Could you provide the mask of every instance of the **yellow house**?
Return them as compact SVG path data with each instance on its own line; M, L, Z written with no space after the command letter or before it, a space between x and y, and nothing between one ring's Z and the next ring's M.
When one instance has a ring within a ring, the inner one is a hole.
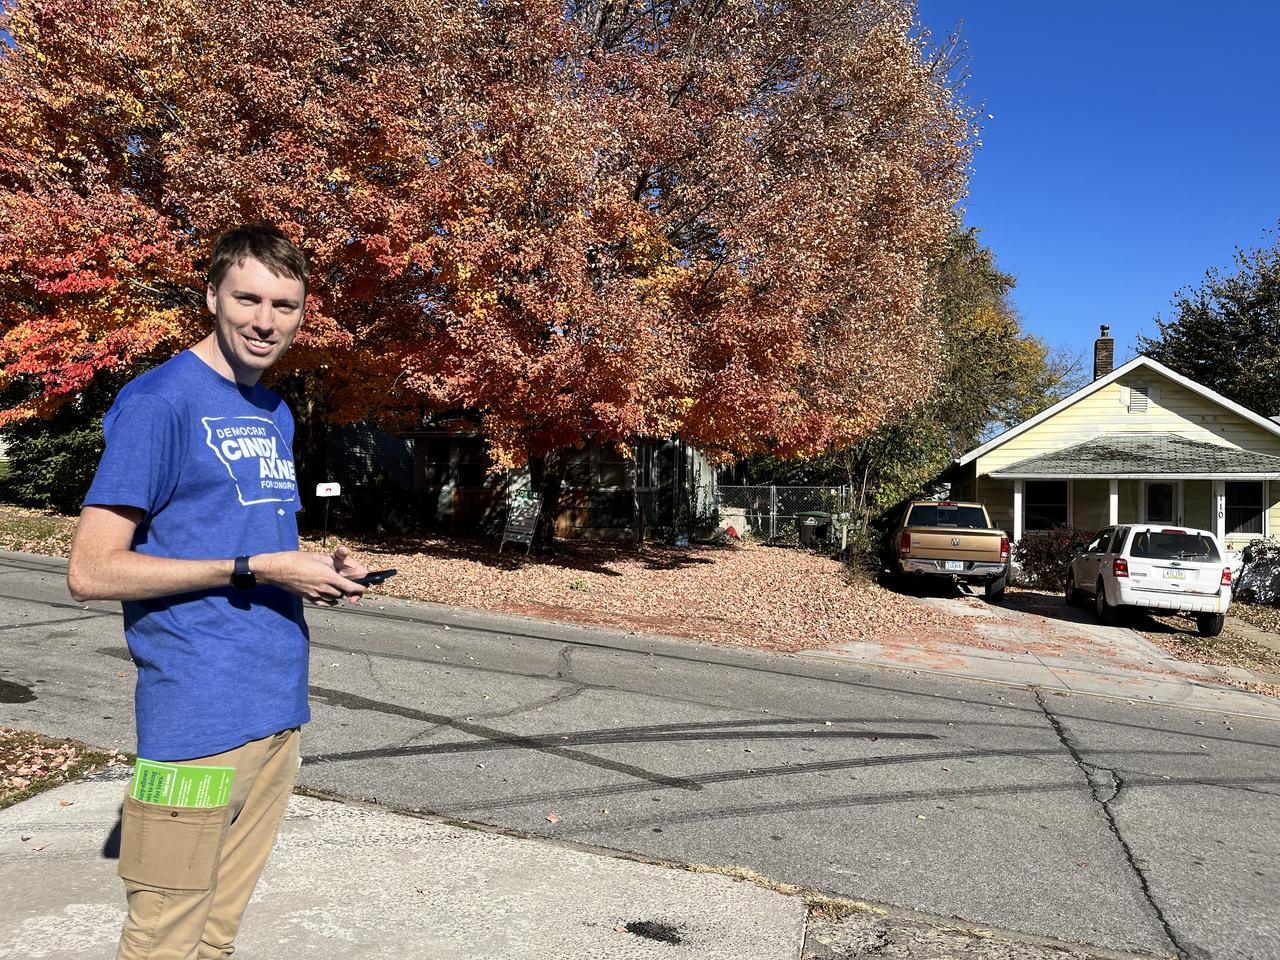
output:
M1095 346L1094 381L1058 403L960 457L951 472L953 498L985 502L993 522L1019 541L1025 532L1067 525L1091 531L1116 523L1152 522L1214 530L1230 549L1239 549L1251 540L1280 530L1280 423L1261 416L1143 355L1111 370L1114 345L1105 326Z

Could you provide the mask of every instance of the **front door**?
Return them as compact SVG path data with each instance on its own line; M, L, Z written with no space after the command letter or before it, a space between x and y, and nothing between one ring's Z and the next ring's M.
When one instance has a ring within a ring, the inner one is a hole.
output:
M1146 503L1145 520L1149 523L1175 523L1177 485L1172 482L1154 482L1148 481L1146 485Z

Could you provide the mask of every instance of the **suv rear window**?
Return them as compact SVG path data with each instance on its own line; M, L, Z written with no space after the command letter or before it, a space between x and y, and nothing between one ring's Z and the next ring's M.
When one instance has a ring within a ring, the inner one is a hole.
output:
M951 527L967 529L987 529L988 525L982 508L970 506L931 505L917 505L913 507L907 525L921 527Z
M1149 531L1141 531L1135 534L1130 552L1132 557L1161 560L1178 560L1216 562L1221 559L1216 545L1209 537L1202 534Z

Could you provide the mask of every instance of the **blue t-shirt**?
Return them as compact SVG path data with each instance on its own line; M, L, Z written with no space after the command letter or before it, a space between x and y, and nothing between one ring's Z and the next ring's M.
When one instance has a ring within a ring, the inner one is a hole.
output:
M245 388L219 375L192 352L185 351L122 388L104 421L106 447L85 504L140 507L146 514L136 530L133 547L140 553L179 559L220 559L298 549L296 513L300 506L291 450L294 428L291 412L279 396L261 385ZM228 586L151 600L123 602L126 640L137 667L136 712L139 757L162 761L205 757L307 722L308 638L300 597L264 584L248 592Z

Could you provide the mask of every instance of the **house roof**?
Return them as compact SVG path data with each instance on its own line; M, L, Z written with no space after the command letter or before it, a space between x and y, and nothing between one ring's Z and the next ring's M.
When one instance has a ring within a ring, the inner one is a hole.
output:
M955 463L962 466L984 455L1131 372L1146 367L1275 435L1280 436L1280 422L1260 415L1142 354L1110 372L1095 380L1038 414L1000 434L959 458Z
M991 472L991 477L1001 479L1096 478L1147 479L1280 479L1280 456L1252 452L1191 439L1170 433L1107 434L1055 451L1031 457Z

